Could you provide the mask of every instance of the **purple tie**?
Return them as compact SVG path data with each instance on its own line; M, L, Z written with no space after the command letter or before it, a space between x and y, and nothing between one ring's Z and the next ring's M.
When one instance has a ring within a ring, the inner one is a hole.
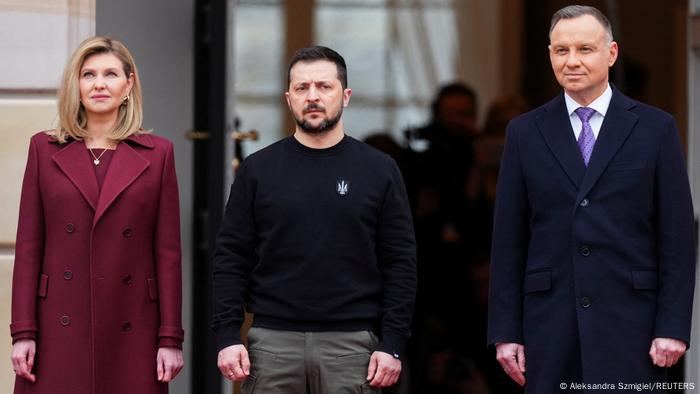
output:
M575 110L575 112L582 122L582 128L578 140L578 144L586 167L588 166L591 154L595 144L595 137L589 121L590 119L596 111L594 109L586 107L580 107Z

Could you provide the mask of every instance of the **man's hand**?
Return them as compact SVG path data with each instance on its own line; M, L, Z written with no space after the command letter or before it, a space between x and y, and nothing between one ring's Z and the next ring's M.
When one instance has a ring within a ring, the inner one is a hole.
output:
M524 346L517 343L496 343L496 358L506 373L517 383L523 387L526 381L524 374L525 370L525 361Z
M182 369L184 364L183 359L182 350L174 347L162 347L158 349L157 356L157 377L158 381L167 382L165 383L172 381Z
M387 387L396 383L400 375L401 369L401 361L386 352L376 351L372 353L369 364L368 371L367 380L370 381L370 386L377 387Z
M684 354L687 348L686 343L680 340L669 338L655 338L652 342L649 353L654 365L661 367L670 367L675 364Z
M14 370L16 375L32 382L36 382L36 376L31 373L33 367L36 350L36 344L34 340L29 339L17 340L13 345L11 358Z
M247 351L243 344L229 346L223 349L219 352L217 365L223 376L232 381L243 381L250 373L250 362Z

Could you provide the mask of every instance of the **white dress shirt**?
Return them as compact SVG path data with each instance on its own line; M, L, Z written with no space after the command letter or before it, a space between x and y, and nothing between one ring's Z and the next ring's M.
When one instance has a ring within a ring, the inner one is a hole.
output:
M596 111L589 120L590 125L594 134L595 139L597 140L604 118L609 106L612 96L612 91L609 83L606 90L597 98L586 107L594 109ZM578 115L574 112L577 109L584 106L578 103L565 92L564 91L565 100L571 124L576 140L578 140L582 127L582 122Z

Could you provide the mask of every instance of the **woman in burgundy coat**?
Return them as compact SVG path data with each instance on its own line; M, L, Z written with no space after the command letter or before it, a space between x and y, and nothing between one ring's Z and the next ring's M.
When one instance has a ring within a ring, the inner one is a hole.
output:
M181 262L178 195L172 144L166 139L149 134L141 129L142 113L140 84L133 58L120 41L95 36L83 42L73 55L65 70L58 98L59 124L56 130L32 136L22 190L13 279L11 332L13 343L12 360L16 375L15 393L61 393L80 394L167 393L167 383L177 375L183 364L181 346L184 335L181 324Z

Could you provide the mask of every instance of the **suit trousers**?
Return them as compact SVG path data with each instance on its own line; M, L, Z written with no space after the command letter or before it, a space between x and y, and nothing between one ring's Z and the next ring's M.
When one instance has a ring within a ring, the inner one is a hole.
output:
M242 383L242 393L247 394L257 393L274 394L307 394L380 393L380 389L370 387L366 378L370 357L378 341L376 335L370 331L336 332L303 332L278 330L256 327L252 327L248 333L248 350L251 363L250 376Z

